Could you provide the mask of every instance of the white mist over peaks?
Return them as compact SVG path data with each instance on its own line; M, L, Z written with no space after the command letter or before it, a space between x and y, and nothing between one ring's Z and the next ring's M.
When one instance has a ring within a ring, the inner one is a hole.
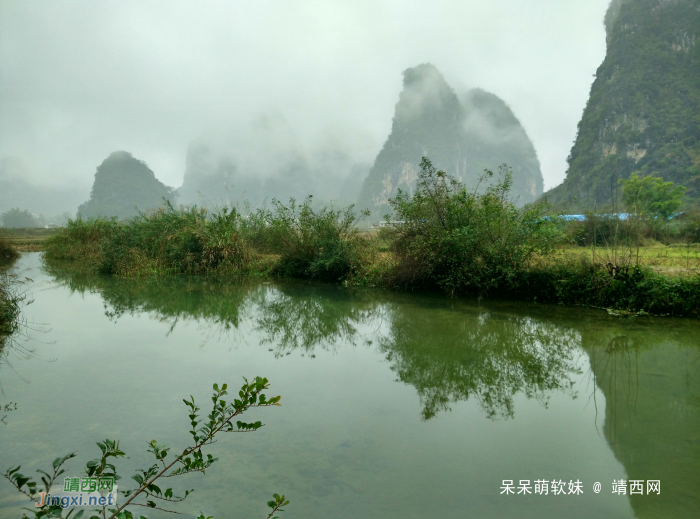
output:
M246 150L228 153L245 173L275 170L269 165L297 148L284 142L278 154L275 139L264 139L265 147L230 130L259 132L249 125L262 114L281 113L300 145L301 155L314 171L336 167L336 153L349 155L348 164L371 164L391 130L392 116L402 85L401 71L420 63L433 62L451 86L475 85L506 99L536 145L548 188L564 179L566 161L595 71L605 55L604 15L610 0L474 0L466 3L452 0L294 0L229 1L139 0L102 1L74 0L2 0L0 8L0 158L13 158L25 164L25 185L89 193L96 167L113 151L126 150L147 163L161 182L174 187L182 186L189 144L217 135L217 129L228 129L215 148L241 147L273 155L246 159Z

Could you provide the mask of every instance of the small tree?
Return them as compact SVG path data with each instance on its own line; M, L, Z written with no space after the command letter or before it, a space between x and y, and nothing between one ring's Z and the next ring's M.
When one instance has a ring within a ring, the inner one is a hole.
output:
M387 221L396 236L392 246L399 262L398 273L399 281L409 284L418 283L436 284L449 292L475 292L479 294L495 290L509 289L518 284L519 274L536 255L547 255L559 238L555 218L546 216L548 206L543 202L519 208L509 198L513 175L505 165L501 167L502 180L488 187L483 194L479 194L478 188L471 192L443 171L438 171L425 156L422 161L415 194L411 196L401 191L390 202L394 210L395 221ZM494 174L486 171L482 181Z
M32 228L37 226L37 221L33 215L27 210L21 210L18 208L12 208L1 215L3 226L7 228Z
M644 218L660 219L667 220L675 214L681 206L687 189L682 186L677 186L672 182L664 182L663 178L650 176L640 177L635 171L627 180L620 180L623 190L623 201L628 211L635 213Z

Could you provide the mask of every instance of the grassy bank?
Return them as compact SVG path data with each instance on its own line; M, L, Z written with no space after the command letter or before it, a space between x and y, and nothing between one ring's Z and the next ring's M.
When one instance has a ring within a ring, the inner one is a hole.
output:
M656 242L650 242L637 249L633 247L630 252L630 247L616 250L611 247L599 247L594 250L590 247L585 247L566 245L558 247L550 259L553 264L569 261L586 261L605 264L609 262L614 264L623 262L627 264L638 265L657 273L672 276L676 275L691 276L700 274L700 244L682 243L663 244Z
M686 272L664 275L654 271L654 265L640 261L639 247L590 248L569 246L560 220L547 216L548 208L544 203L517 208L508 198L511 184L509 173L483 192L471 192L424 161L415 195L399 194L392 202L396 221L378 233L358 232L358 216L350 209L312 208L311 199L286 205L274 200L271 206L245 215L228 208L213 212L195 208L176 209L171 207L124 222L106 219L75 220L46 241L45 260L76 260L94 272L125 277L157 276L178 274L283 276L321 280L355 286L446 292L453 296L504 297L570 305L583 305L635 312L700 317L700 276L692 270L699 257L695 247L687 247L674 256L686 263Z
M153 213L141 215L125 222L102 218L71 221L45 242L47 261L62 260L78 261L98 273L129 277L181 274L247 274L281 275L332 281L352 277L352 272L368 262L368 256L372 254L368 239L360 235L355 226L356 218L351 210L322 209L317 211L311 210L311 200L298 204L293 200L288 206L274 201L271 209L261 209L244 217L237 210L226 208L212 212L198 208L175 209L171 206Z
M5 235L5 239L8 244L17 251L26 252L44 251L44 241L57 232L58 228L6 228L1 231Z

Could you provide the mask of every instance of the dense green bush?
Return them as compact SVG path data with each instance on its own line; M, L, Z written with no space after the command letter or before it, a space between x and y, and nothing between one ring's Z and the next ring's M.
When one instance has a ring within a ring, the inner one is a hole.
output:
M20 307L19 305L22 297L16 290L18 283L16 277L6 272L0 272L0 351L2 350L6 339L18 329L19 325Z
M585 214L585 221L570 221L565 223L565 230L569 243L581 246L589 246L596 244L600 247L618 245L633 245L644 242L652 237L652 231L644 220L633 218L627 219L622 219L613 214Z
M415 195L401 192L390 202L394 210L394 222L388 221L394 235L392 249L397 258L396 282L407 286L424 285L436 285L451 293L462 292L484 293L509 289L518 283L519 273L535 258L549 253L560 239L556 218L546 217L547 207L544 202L517 208L509 198L512 181L512 174L502 166L500 173L503 178L480 194L478 190L470 192L456 180L435 169L427 158L422 159Z
M126 276L135 276L157 274L198 274L216 271L236 271L247 266L251 253L240 232L240 216L236 210L225 208L212 213L200 208L175 209L168 203L166 208L152 213L142 214L114 227L113 231L101 242L102 258L97 269L102 273Z
M4 232L0 230L0 266L8 264L13 262L19 255L17 251L12 246L6 236Z
M114 232L118 225L116 219L96 218L84 220L80 216L74 220L68 220L67 225L45 241L45 258L53 260L66 260L73 261L78 260L87 265L93 266L98 265L102 258L102 242Z
M610 214L587 214L585 221L569 221L564 224L563 230L567 237L569 243L580 246L590 246L596 244L601 247L617 245L632 246L640 245L650 242L659 242L667 245L675 243L700 243L700 215L697 213L683 214L668 220L661 221L639 218L632 215L627 219L622 219Z
M700 210L696 210L685 213L679 218L679 235L682 240L687 243L700 243Z
M534 299L539 302L547 302L608 308L636 312L643 312L660 315L700 317L700 276L670 277L658 274L648 269L635 266L627 266L615 269L610 265L596 265L586 261L578 262L560 263L548 268L533 268L521 273L521 284L507 295L520 299Z
M249 241L259 250L281 256L274 271L283 275L329 281L338 281L352 277L360 265L364 263L369 251L366 240L360 236L356 227L358 217L351 206L343 209L323 208L316 210L312 209L312 199L309 195L300 205L292 198L287 206L274 199L270 210L261 209L249 217L245 227Z

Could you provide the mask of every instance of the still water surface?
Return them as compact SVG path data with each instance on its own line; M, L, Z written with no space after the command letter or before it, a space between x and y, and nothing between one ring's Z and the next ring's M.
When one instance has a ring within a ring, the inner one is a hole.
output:
M77 450L79 459L69 466L68 475L79 476L84 462L97 456L96 440L119 439L130 458L117 465L125 475L152 462L145 455L145 444L154 438L178 450L188 442L188 421L182 399L191 394L205 405L213 382L237 385L243 376L266 376L271 382L271 395L281 394L283 407L258 410L248 420L260 419L267 425L256 434L228 434L209 450L221 460L205 474L180 479L181 487L197 490L178 510L194 517L200 510L218 519L266 517L265 503L273 492L283 493L292 501L281 518L700 518L700 328L697 321L656 318L616 318L599 311L509 303L457 301L437 296L356 291L316 284L182 278L163 280L120 280L87 275L68 269L42 267L39 254L25 254L17 265L34 279L33 303L25 308L33 338L2 354L0 403L17 405L0 424L0 470L21 463L25 473L48 467L53 457ZM502 480L582 481L583 495L501 495ZM661 495L613 495L612 482L619 479L661 480ZM5 482L0 484L0 518L20 517L23 503ZM592 491L596 481L603 486L599 495Z

